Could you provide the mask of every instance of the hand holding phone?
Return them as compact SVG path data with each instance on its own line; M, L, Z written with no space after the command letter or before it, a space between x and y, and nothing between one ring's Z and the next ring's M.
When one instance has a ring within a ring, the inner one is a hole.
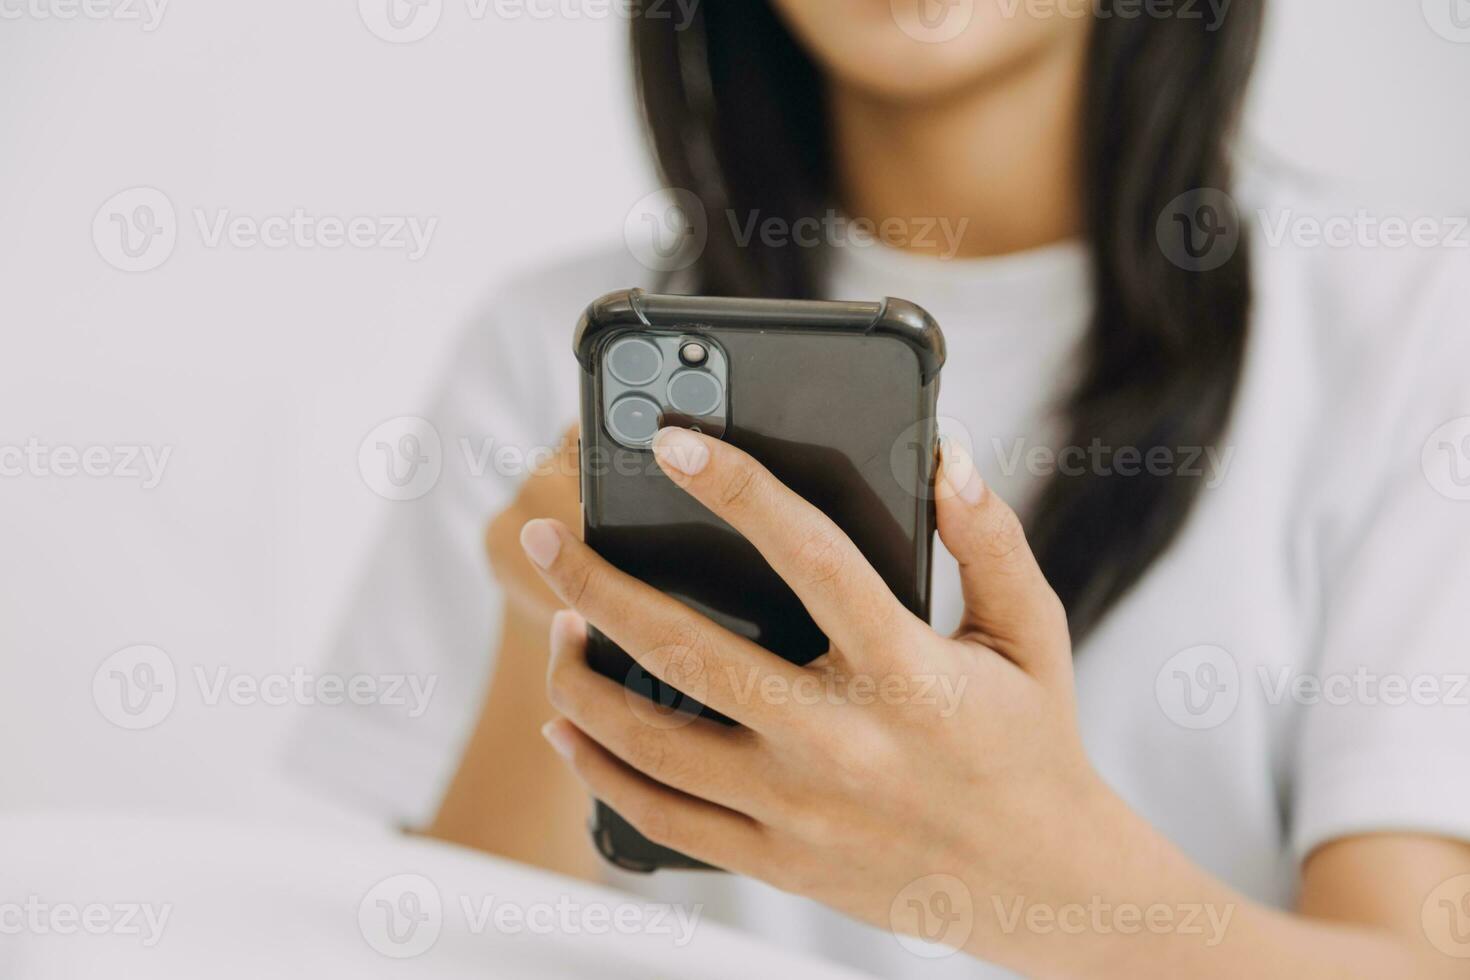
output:
M607 296L590 306L577 330L575 349L582 371L581 485L586 543L609 563L788 661L805 665L828 650L827 639L794 593L746 539L671 482L652 458L653 437L665 424L695 429L750 453L786 486L829 516L852 540L902 604L924 620L928 615L936 438L935 406L945 346L939 328L923 310L906 301L860 302L781 301L665 296L635 290ZM694 698L652 677L604 635L591 631L587 651L589 665L632 691L629 704L651 724L676 725L708 711ZM598 848L611 861L629 870L706 866L648 841L610 809L598 803L591 829Z

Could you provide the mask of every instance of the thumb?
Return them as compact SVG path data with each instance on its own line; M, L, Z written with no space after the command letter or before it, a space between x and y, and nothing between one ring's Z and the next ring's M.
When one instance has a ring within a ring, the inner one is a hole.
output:
M998 651L1029 672L1044 671L1060 657L1071 663L1065 610L1044 576L1032 552L1017 514L981 479L969 454L950 437L942 440L940 473L935 495L940 539L959 563L965 610L959 636L969 635Z

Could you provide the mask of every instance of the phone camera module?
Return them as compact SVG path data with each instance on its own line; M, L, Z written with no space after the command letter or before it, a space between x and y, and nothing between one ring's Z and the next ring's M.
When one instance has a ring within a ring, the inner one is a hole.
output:
M611 433L619 442L629 446L645 446L651 443L660 426L661 409L653 400L642 395L627 395L615 402L607 416L607 424Z
M722 405L723 392L719 381L712 375L703 371L686 370L676 373L671 379L668 386L668 398L671 406L679 413L693 417L705 417L716 413Z
M636 386L650 383L658 377L662 369L662 356L657 345L647 339L636 337L629 337L618 341L612 345L607 354L607 367L615 379L629 386Z

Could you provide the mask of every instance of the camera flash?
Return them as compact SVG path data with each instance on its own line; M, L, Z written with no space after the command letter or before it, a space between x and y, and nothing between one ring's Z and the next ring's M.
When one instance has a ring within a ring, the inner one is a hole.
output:
M704 364L708 358L708 350L703 344L693 341L689 341L680 346L679 353L680 359L688 366L698 366Z

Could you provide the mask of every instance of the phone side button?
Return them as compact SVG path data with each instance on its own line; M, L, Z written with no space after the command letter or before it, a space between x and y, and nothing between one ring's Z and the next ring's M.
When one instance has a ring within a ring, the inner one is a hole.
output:
M579 435L577 442L577 458L579 469L576 480L578 493L578 504L582 505L582 476L580 470L580 465L582 457L582 442Z

